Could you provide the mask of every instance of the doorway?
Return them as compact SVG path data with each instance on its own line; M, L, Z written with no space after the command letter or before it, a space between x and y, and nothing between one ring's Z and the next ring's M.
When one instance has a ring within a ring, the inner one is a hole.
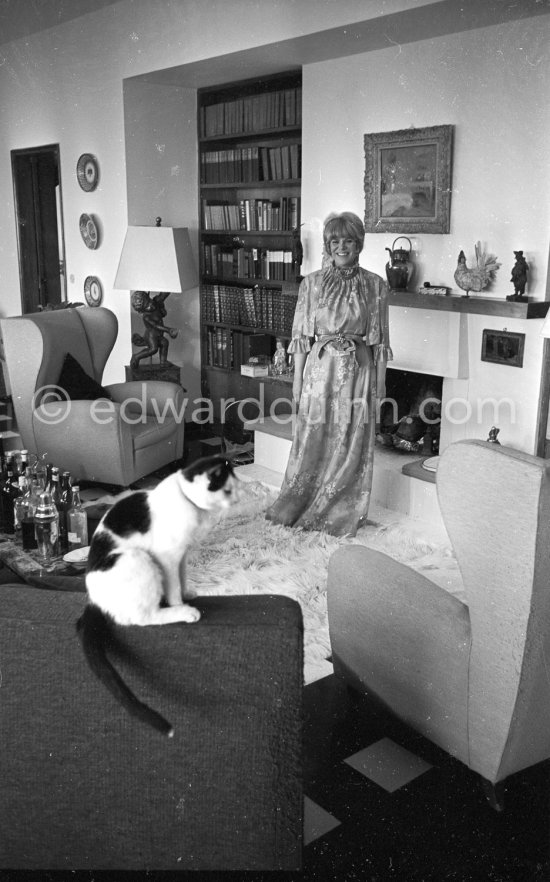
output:
M39 147L11 151L17 231L22 309L23 314L59 304L66 300L66 287L59 145L48 145Z

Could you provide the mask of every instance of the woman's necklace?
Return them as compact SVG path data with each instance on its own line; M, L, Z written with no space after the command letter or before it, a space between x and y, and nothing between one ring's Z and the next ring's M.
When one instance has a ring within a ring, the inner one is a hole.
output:
M359 264L355 264L350 267L340 267L334 266L335 269L342 278L347 279L353 278L357 274L359 270Z

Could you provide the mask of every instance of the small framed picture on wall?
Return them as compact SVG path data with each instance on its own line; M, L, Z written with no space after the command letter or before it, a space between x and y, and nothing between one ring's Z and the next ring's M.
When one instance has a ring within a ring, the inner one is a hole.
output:
M520 368L523 366L525 335L524 333L485 329L483 329L481 360Z

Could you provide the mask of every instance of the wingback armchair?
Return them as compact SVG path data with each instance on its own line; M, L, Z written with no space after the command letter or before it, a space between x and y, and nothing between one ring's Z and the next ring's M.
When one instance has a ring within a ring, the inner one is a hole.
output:
M375 550L351 545L336 551L330 561L328 580L328 616L335 672L355 688L381 699L396 715L472 769L493 785L518 771L550 757L550 691L547 671L550 649L550 462L506 447L473 440L451 444L441 456L437 474L437 490L441 511L462 576L466 603L451 595L425 576Z
M57 386L67 352L74 357L87 376L100 385L104 368L117 337L118 321L112 310L100 308L71 308L41 312L0 320L0 329L18 429L25 448L34 453L47 454L49 460L68 470L80 479L125 486L182 456L184 435L183 406L183 388L177 384L158 381L116 383L103 387L112 401L96 401L82 398L62 401L52 399L53 387Z

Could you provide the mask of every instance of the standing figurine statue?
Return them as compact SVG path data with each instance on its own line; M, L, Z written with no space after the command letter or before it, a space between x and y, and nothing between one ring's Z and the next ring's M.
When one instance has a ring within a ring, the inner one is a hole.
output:
M500 429L494 426L489 430L489 436L488 434L487 442L495 444L500 444L497 437L500 431Z
M132 343L137 346L145 347L132 356L130 364L132 368L138 367L141 360L159 353L159 365L167 366L167 357L169 342L165 335L173 339L177 336L179 330L164 325L164 319L167 313L164 303L170 293L160 293L151 298L150 293L143 291L135 291L131 296L131 304L135 311L142 315L145 328L143 335L136 333L132 334Z
M514 251L516 262L511 271L511 281L514 286L514 295L509 295L506 300L511 300L523 302L527 301L527 297L524 296L527 281L528 271L528 265L526 260L523 255L523 250Z

